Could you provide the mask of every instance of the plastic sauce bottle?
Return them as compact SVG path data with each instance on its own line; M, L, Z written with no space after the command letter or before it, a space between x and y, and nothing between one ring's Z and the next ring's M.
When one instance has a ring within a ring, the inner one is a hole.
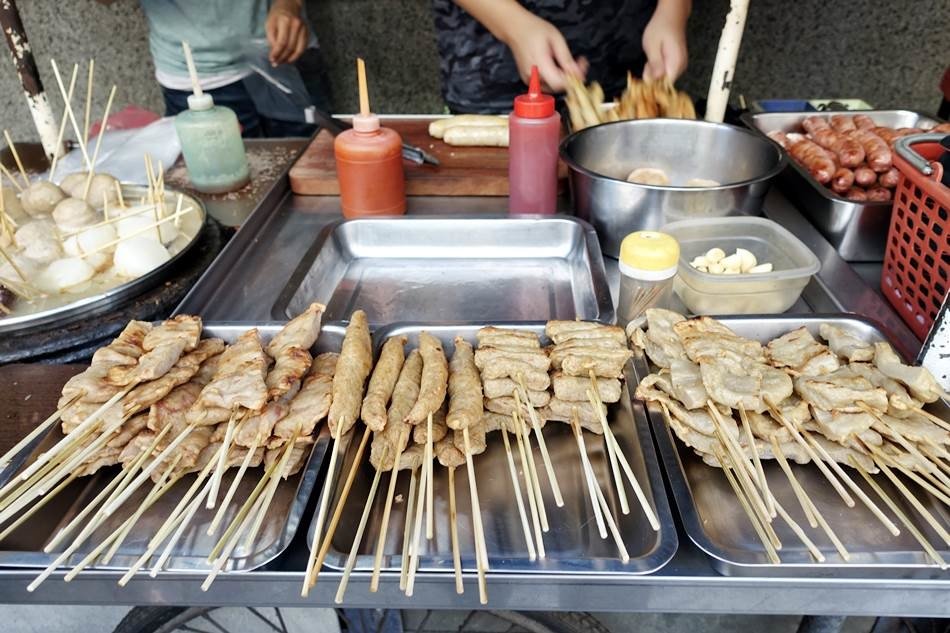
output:
M515 97L513 112L509 118L509 213L552 214L556 212L558 151L561 128L560 116L555 110L554 98L541 92L538 70L533 65L528 93Z
M627 235L621 243L619 262L620 276L620 286L617 310L618 325L625 328L629 322L638 318L646 309L654 307L668 308L674 278L678 268L680 248L676 239L667 234L654 231L639 231Z
M175 116L175 126L180 142L190 181L196 190L206 193L223 193L237 190L249 182L248 163L237 117L231 109L214 105L211 95L204 93L200 87L190 49L184 41L183 46L193 85L193 94L187 98L189 109Z
M363 60L358 59L361 113L353 117L353 127L339 134L333 142L343 215L347 218L386 215L403 215L406 210L405 181L402 159L402 140L398 133L389 128L381 127L379 118L370 112L369 107Z

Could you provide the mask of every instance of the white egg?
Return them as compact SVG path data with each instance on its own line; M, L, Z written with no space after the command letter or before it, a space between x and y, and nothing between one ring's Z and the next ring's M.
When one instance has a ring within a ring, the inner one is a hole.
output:
M78 245L82 252L86 253L99 252L99 249L112 242L117 238L116 230L112 224L106 224L87 229L77 235ZM114 247L102 250L109 253Z
M748 272L758 264L757 259L753 253L745 249L737 248L735 254L739 256L741 262L740 267L741 272L745 273Z
M45 292L56 293L68 290L91 279L95 274L95 268L82 258L76 257L70 257L53 261L36 279L36 285Z
M123 277L136 278L141 276L170 260L171 256L165 247L155 239L141 236L136 236L120 242L116 249L113 259L117 273Z
M711 264L720 262L726 255L722 249L718 248L712 248L705 254L705 258L707 262Z

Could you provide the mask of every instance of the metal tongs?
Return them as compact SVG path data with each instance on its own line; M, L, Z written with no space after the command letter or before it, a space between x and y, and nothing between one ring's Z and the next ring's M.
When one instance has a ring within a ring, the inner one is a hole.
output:
M335 136L341 132L352 127L351 123L335 118L330 114L314 107L308 108L315 119L320 126L326 129ZM402 157L418 165L429 164L437 166L441 164L436 157L419 147L403 143L402 146Z

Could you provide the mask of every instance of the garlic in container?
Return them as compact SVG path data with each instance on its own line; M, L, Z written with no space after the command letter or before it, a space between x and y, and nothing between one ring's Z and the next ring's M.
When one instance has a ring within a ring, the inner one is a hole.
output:
M759 263L754 254L746 249L738 248L733 254L728 255L720 248L711 248L703 255L695 257L690 263L692 267L702 272L731 275L736 274L755 274L772 272L774 266L770 263Z

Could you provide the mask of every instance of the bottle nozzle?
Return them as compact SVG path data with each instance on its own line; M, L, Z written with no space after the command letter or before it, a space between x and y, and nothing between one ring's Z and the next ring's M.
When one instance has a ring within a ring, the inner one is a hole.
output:
M532 65L530 78L528 94L534 96L541 94L541 89L540 78L538 68L536 65Z

